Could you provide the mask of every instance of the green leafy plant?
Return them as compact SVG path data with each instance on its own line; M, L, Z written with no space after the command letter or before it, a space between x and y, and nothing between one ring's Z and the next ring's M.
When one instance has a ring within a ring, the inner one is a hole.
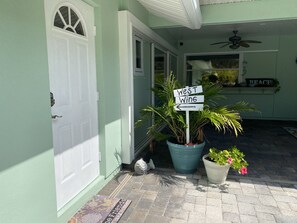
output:
M276 79L272 79L274 80L274 85L275 89L274 93L276 93L280 91L281 87L280 86L280 81L279 83L278 79L274 78Z
M243 131L241 120L240 111L254 111L255 107L245 102L238 102L233 105L219 105L218 101L225 98L221 93L222 86L208 81L202 81L198 84L201 84L203 88L204 102L204 106L202 111L196 111L190 112L190 134L191 144L202 143L204 139L203 127L208 124L211 124L216 130L225 132L228 130L234 133L236 136ZM158 140L171 139L175 143L182 144L186 144L186 117L185 112L180 112L175 110L175 100L173 92L175 90L183 87L175 78L171 73L165 80L161 80L156 83L155 88L152 89L158 102L156 105L149 105L142 109L141 112L143 119L137 121L136 126L140 125L144 122L149 121L153 119L153 124L148 129L148 133L154 136ZM170 131L161 132L160 129L166 125Z
M231 168L232 168L242 175L247 174L247 168L248 164L246 160L244 159L245 155L235 146L230 147L232 148L221 150L219 150L215 148L210 148L209 151L209 160L215 162L216 164L223 165L229 164Z

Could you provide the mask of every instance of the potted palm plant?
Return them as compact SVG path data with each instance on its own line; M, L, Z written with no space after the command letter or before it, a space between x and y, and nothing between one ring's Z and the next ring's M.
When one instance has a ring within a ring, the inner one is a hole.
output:
M239 111L253 111L254 107L245 102L239 102L233 105L227 106L222 106L218 104L219 100L225 98L221 93L222 87L219 85L205 80L200 83L203 88L204 101L203 110L190 112L189 115L190 142L186 144L186 128L188 127L186 121L185 112L176 111L175 106L174 90L182 87L182 86L171 73L165 80L158 80L155 86L152 90L157 98L158 103L155 105L149 105L142 109L141 112L143 119L137 121L136 126L144 122L153 118L153 123L148 129L148 134L153 135L156 140L167 140L174 167L177 172L182 173L192 173L196 171L205 144L204 139L203 127L208 124L213 125L216 130L225 132L229 130L235 134L236 136L243 131L241 123L241 117ZM161 131L159 130L166 125L166 131Z

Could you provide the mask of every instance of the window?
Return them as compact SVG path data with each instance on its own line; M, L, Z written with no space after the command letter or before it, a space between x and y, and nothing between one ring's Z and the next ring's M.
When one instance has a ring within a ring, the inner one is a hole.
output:
M169 73L171 73L172 71L173 75L177 76L177 66L178 62L177 61L177 57L174 55L170 53L169 56Z
M198 80L204 79L208 79L213 82L220 82L224 86L229 86L227 87L234 86L241 82L241 68L240 64L241 56L240 54L213 54L205 55L197 54L195 55L190 55L186 56L186 64L187 84L191 85L195 85Z
M77 14L74 11L74 10L67 6L63 6L59 8L59 9L56 13L54 19L54 26L67 31L83 36L85 36L85 34L83 26L81 21Z
M138 75L143 72L143 40L136 36L134 36L134 70L136 73L135 72L136 76L138 72Z

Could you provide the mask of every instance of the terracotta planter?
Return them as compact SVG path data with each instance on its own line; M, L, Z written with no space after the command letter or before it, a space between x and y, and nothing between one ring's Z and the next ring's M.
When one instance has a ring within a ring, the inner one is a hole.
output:
M209 155L210 154L207 154L202 157L202 158L206 171L209 182L216 184L224 184L226 180L230 167L230 165L228 164L224 165L220 165L206 159Z

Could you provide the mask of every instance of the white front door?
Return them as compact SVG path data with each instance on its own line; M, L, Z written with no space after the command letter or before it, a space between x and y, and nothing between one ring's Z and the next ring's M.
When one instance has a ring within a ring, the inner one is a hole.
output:
M60 209L96 178L99 174L99 158L97 96L95 62L94 12L92 7L79 0L45 0L46 25L49 63L50 89L55 99L55 103L52 107L52 118L55 170L57 198L57 207Z

